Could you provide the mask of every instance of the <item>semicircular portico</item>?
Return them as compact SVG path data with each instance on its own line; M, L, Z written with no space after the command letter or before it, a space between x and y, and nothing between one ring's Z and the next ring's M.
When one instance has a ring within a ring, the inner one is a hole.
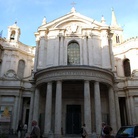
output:
M38 117L38 113L45 116L44 130L43 134L47 137L52 127L54 135L61 135L61 127L64 134L79 134L80 127L82 122L86 122L88 129L88 133L91 137L92 131L94 131L98 134L100 134L100 128L102 121L109 123L109 120L112 125L115 121L115 112L113 82L114 74L109 70L95 67L87 66L76 66L63 66L53 67L37 71L34 75L36 87L35 93L36 97L36 100L34 100L34 106L41 108L37 112L37 119ZM51 117L53 114L56 122L52 122ZM41 122L44 122L44 119L41 119ZM72 129L72 125L75 127ZM110 98L112 102L109 101ZM70 120L74 120L73 122Z
M51 81L64 80L85 80L94 81L103 82L108 84L112 86L113 84L113 73L110 72L110 71L99 68L91 67L87 66L82 67L78 66L61 66L59 67L55 67L49 68L42 70L38 71L35 75L36 85L39 85L43 83Z

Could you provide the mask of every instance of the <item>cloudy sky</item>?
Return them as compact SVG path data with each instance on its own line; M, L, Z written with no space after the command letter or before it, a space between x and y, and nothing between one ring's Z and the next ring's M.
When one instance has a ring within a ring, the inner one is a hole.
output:
M138 0L0 0L0 31L4 30L3 31L2 37L7 37L7 30L8 26L13 25L17 20L17 25L20 27L21 31L20 41L25 44L33 46L35 46L35 40L34 33L37 32L37 28L41 25L44 15L47 19L47 23L68 13L69 13L72 7L71 3L74 2L76 3L75 7L76 11L82 14L98 21L100 21L103 14L107 24L110 25L111 21L111 8L113 8L115 12L117 19L118 24L124 29L124 35L125 39L132 37L138 36Z

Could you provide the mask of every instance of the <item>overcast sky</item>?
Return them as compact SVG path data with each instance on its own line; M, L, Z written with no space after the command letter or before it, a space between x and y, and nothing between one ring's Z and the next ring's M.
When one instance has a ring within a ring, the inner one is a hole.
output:
M2 38L3 37L7 37L7 30L8 26L13 25L17 20L17 25L20 27L21 31L20 41L25 44L29 45L34 46L36 45L35 40L34 33L37 32L37 28L41 25L44 15L46 18L47 22L49 22L66 14L70 12L72 7L71 3L74 2L71 0L0 0L0 31L3 30ZM126 39L130 37L133 37L138 36L138 0L74 0L75 4L76 3L75 7L76 11L85 16L87 16L91 18L100 22L102 15L103 15L105 19L107 24L110 25L111 21L111 8L113 8L115 12L117 19L118 24L124 29L124 34Z

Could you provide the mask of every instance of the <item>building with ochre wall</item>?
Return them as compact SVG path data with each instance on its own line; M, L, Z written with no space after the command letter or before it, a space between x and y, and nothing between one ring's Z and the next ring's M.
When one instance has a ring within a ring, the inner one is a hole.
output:
M0 38L0 125L0 130L6 130L11 129L14 133L17 129L18 123L20 120L28 125L28 132L31 131L31 120L37 120L43 137L51 137L51 135L55 137L72 137L79 136L81 125L85 123L89 137L95 133L100 136L101 130L101 123L104 122L112 126L114 133L118 130L121 125L129 125L138 124L138 65L136 61L138 57L138 38L131 38L127 40L123 40L123 29L118 25L114 11L112 9L112 14L111 25L107 25L103 15L100 22L76 12L75 8L72 8L69 13L48 23L46 22L46 18L43 19L42 24L37 30L35 34L36 40L36 46L27 46L19 41L21 31L17 24L8 27L8 34L7 38Z

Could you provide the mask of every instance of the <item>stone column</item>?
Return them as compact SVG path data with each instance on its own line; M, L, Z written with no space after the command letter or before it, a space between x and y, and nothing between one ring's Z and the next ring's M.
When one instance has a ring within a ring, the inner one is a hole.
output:
M14 108L13 117L13 122L12 126L14 133L16 132L18 124L17 118L18 106L19 97L17 95L15 98Z
M95 82L94 85L94 96L95 110L95 117L96 131L97 135L100 135L101 131L102 116L101 113L101 106L100 91L99 82Z
M39 99L40 93L38 88L35 89L34 101L33 114L33 120L36 120L38 123L39 113Z
M55 109L55 137L61 137L61 126L62 112L62 82L61 81L57 81L56 94Z
M46 98L45 113L45 119L44 130L44 134L47 138L48 136L48 135L51 130L51 123L52 109L52 82L48 82L47 85L47 93Z
M34 98L34 89L31 93L30 102L30 109L29 114L28 127L28 133L32 132L31 131L32 126L31 123L33 119L33 112Z
M118 131L117 130L116 124L117 126L116 121L117 121L116 118L115 103L114 92L112 87L109 87L109 93L108 91L109 95L109 107L110 121L110 125L113 129L114 132Z
M92 134L91 133L91 109L90 94L90 88L89 81L84 81L84 123L86 124L88 135Z

